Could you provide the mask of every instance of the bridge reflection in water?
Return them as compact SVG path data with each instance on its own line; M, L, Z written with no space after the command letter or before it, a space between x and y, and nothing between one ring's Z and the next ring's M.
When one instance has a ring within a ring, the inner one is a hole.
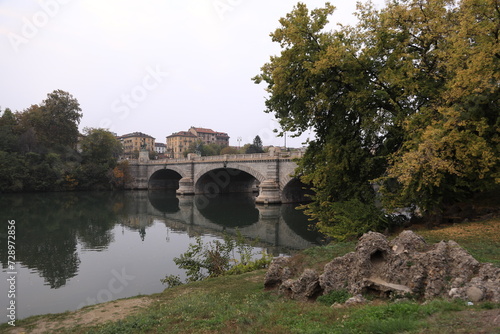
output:
M255 204L255 195L246 193L236 194L222 194L202 195L178 196L174 192L158 191L140 191L129 194L138 197L130 202L147 206L140 208L129 207L129 217L135 212L136 219L133 219L135 227L144 230L155 221L160 221L173 231L184 231L190 236L210 234L210 235L221 236L225 233L235 236L239 230L244 237L258 240L258 246L267 248L268 252L275 255L287 253L291 250L298 250L321 244L323 239L321 234L312 230L307 217L301 212L295 209L296 205L292 204L270 205L263 205Z

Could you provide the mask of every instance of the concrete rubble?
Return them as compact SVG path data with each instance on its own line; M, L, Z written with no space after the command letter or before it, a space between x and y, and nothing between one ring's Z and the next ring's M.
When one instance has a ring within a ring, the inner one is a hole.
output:
M278 288L280 292L294 299L303 300L313 300L334 290L346 290L354 296L361 295L372 295L388 298L401 298L410 296L414 298L429 299L438 297L449 298L458 298L473 302L487 301L500 302L500 269L488 263L480 263L454 241L442 241L436 244L427 244L422 237L411 231L404 231L390 242L383 234L372 232L366 233L360 238L355 251L334 259L325 266L322 274L307 268L298 278L289 258L281 257L272 261L265 278L265 288L270 289Z

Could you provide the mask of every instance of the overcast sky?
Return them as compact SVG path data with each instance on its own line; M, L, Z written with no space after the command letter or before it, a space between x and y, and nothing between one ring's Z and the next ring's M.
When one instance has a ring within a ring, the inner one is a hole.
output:
M238 146L237 138L242 137L242 144L251 142L256 135L260 136L264 145L284 145L284 139L276 137L272 130L278 126L272 115L264 113L265 85L255 85L250 79L259 73L261 66L280 51L279 47L268 35L279 26L278 20L292 10L297 1L289 0L66 0L0 0L0 108L21 111L44 100L49 93L57 89L67 91L79 101L83 114L80 127L104 127L120 135L137 131L143 132L155 137L157 142L165 142L165 137L177 131L187 130L190 126L203 127L230 134L230 145ZM330 23L354 24L355 2L348 0L331 1L337 8ZM307 134L297 138L287 138L287 146L298 147L308 138ZM325 1L304 0L310 9L324 6ZM375 0L375 4L381 5L384 0Z

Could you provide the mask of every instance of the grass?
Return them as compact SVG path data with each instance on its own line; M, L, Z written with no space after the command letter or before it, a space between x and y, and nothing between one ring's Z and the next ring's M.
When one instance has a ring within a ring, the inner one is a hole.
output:
M471 310L475 312L500 308L500 305L490 303L485 307L477 306L469 307L462 301L452 302L437 300L424 304L420 304L412 302L394 303L379 302L378 304L336 309L320 303L309 303L287 300L272 292L263 291L262 280L265 272L261 271L234 276L216 278L168 289L163 293L152 296L156 301L151 307L121 321L90 327L80 327L63 330L59 333L119 334L118 333L302 333L415 333L424 332L448 323L456 313ZM427 320L432 317L434 324L430 328Z
M494 218L492 219L475 222L471 222L451 225L428 230L426 229L415 229L415 232L423 236L427 242L432 243L438 242L442 240L453 240L458 243L480 262L490 262L500 267L500 218Z
M274 291L265 291L263 285L265 269L239 275L219 277L167 289L162 293L149 296L154 301L149 306L119 321L90 326L80 325L69 328L60 328L57 333L84 333L99 334L132 333L271 333L437 333L477 333L479 328L484 333L499 333L498 324L493 321L500 311L500 304L488 302L468 306L462 301L435 300L422 304L410 301L399 302L373 301L368 305L332 308L329 304L293 301L280 296ZM419 232L430 242L453 239L463 245L476 257L488 262L498 263L500 251L498 242L500 219L466 224ZM354 250L354 243L341 243L333 245L308 249L297 256L295 261L300 265L320 268L332 258ZM32 328L37 321L44 320L60 321L71 317L71 312L59 315L38 316L19 321L17 327ZM9 326L0 325L0 333L4 333Z

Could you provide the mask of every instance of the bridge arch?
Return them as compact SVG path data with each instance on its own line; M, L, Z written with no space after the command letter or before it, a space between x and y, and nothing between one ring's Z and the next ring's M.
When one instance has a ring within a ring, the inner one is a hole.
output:
M230 167L206 167L197 173L194 180L194 190L195 194L233 193L245 193L255 192L258 190L257 185L264 179L262 175L260 175L250 168L241 168L241 169Z
M304 184L298 177L287 176L280 181L281 199L282 203L291 203L306 202L312 200L306 195L311 195L314 193L309 185Z
M182 177L182 175L178 170L163 167L161 168L156 168L152 171L148 180L148 189L153 190L168 189L177 190L179 187L179 181Z
M265 180L265 176L257 170L245 165L231 163L230 166L223 167L219 166L208 166L201 169L197 172L196 171L195 176L194 178L195 182L202 176L205 174L215 170L225 170L223 169L242 171L247 173L254 177L259 183Z

